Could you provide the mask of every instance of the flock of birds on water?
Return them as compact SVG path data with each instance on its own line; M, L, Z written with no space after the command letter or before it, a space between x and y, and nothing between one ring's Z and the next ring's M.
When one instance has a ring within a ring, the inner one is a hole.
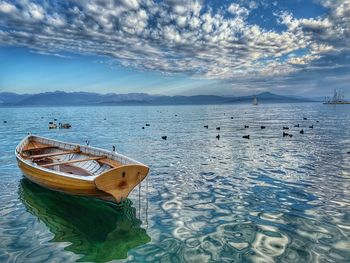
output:
M293 134L286 132L290 130L290 128L286 126L284 126L282 127L283 131L282 136L285 137L293 137ZM249 134L247 135L243 135L242 138L245 139L250 139L250 135ZM148 123L146 123L144 127L143 125L141 129L145 129L145 126L147 127L151 125ZM305 134L304 129L302 129L298 132L301 134ZM295 126L294 124L294 128L300 128L300 124L296 124ZM167 140L167 136L163 136L161 137L163 140ZM261 125L260 128L261 129L266 129L266 126ZM209 129L209 125L204 125L203 127L207 129ZM249 125L244 125L245 130L246 129L249 129ZM313 123L312 125L309 126L309 129L313 129L314 127ZM216 130L219 131L221 130L221 127L216 127ZM220 137L220 134L219 133L216 137L219 141ZM304 116L303 120L307 120L306 116L305 118ZM231 117L232 120L235 117ZM316 122L319 123L318 119ZM176 114L175 116L177 116Z
M293 134L286 132L286 131L290 130L290 128L286 126L283 126L282 128L283 132L283 134L282 132L283 137L293 137ZM250 139L250 135L243 135L242 138L246 139ZM304 129L302 129L298 132L301 134L305 134ZM300 124L297 124L293 126L296 128L300 128ZM266 126L261 125L260 128L262 129L266 129ZM314 125L310 125L309 128L309 129L313 129L314 127ZM249 128L249 125L245 125L244 128L247 129ZM220 135L219 134L215 137L218 139L220 139ZM220 131L220 127L217 127L216 130ZM204 128L209 128L208 125L205 125ZM304 117L303 119L306 120L308 119ZM319 121L315 121L318 123L319 123ZM233 117L230 118L233 119Z
M55 122L58 121L56 120L58 119L54 119L54 121L50 121L49 124L49 129L57 129L58 126L59 129L69 129L71 128L71 124L67 123L63 123L59 122L57 127L57 125Z
M282 137L288 137L292 138L293 136L294 135L288 132L291 129L287 126L283 126L282 129ZM300 130L299 131L300 134L304 134L305 133L304 129L306 129L301 127L299 123L294 125L294 128L301 128ZM250 139L250 134L246 135L243 135L242 138L245 139ZM145 129L145 126L147 127L151 125L148 123L146 123L144 127L143 125L141 129ZM314 124L308 126L309 129L314 129ZM162 136L160 137L164 140L167 140L168 137L166 136ZM261 130L266 129L266 126L262 125L260 127ZM244 129L249 129L249 125L244 125ZM216 130L220 132L221 128L222 127L216 127ZM209 125L204 125L203 127L207 129L209 129ZM220 137L220 134L219 134L215 136L219 141ZM305 117L303 117L303 120L309 120ZM317 121L316 119L316 123L319 123L318 119ZM350 151L346 153L350 155ZM231 119L234 119L234 117L231 117Z
M67 123L60 123L56 124L57 119L54 119L54 121L50 121L49 124L49 129L56 129L57 127L60 129L69 129L72 127L71 124ZM287 126L283 126L282 129L283 130L282 135L284 137L293 137L293 134L289 133L290 128ZM242 138L245 139L250 139L250 134L246 135L243 135ZM142 129L145 129L145 127L149 127L151 125L148 123L146 123L145 126L142 126ZM294 125L294 128L300 128L300 124L299 123ZM165 136L161 136L161 139L166 140L167 140L168 137L164 135ZM262 125L261 124L260 129L266 129L266 126ZM300 134L304 134L304 128L299 131ZM244 129L249 129L249 125L244 125ZM221 128L222 127L216 127L216 130L220 132ZM209 125L204 125L203 127L207 129L209 129ZM314 125L313 124L309 126L309 129L313 129ZM216 137L219 141L220 137L220 134L219 133ZM303 120L307 120L307 118L303 116ZM7 122L5 119L3 122L5 125ZM89 141L86 141L87 145L89 145ZM115 151L115 146L113 146L113 151ZM315 123L319 123L318 119ZM350 155L350 151L346 153ZM232 120L235 117L231 117ZM106 120L106 118L103 119Z

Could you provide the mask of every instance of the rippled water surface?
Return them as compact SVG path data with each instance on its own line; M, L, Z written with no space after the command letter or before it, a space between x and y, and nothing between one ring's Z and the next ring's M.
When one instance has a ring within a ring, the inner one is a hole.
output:
M0 262L106 262L110 261L151 262L350 262L350 153L350 109L348 105L331 106L316 104L277 104L253 106L249 105L202 106L21 108L0 108ZM143 182L140 191L136 187L127 203L122 206L112 205L101 201L55 193L37 186L24 179L16 164L14 149L16 145L28 132L61 140L83 143L88 139L93 146L109 149L115 144L118 151L150 166L151 170L148 179ZM56 118L61 122L69 122L73 125L71 130L48 130L48 122ZM288 126L293 137L282 137L282 126ZM250 134L250 141L241 137ZM169 138L165 141L160 138L165 135ZM305 134L299 134L300 129L304 129ZM298 122L301 128L293 128ZM146 122L151 125L142 129Z

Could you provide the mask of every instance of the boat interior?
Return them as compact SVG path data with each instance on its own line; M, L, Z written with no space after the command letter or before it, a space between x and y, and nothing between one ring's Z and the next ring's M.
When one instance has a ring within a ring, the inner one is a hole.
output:
M83 152L80 146L58 143L60 142L46 143L32 140L28 140L23 146L20 153L22 158L44 168L60 172L83 176L95 176L114 168L121 166L122 163L112 159L108 154L103 155L103 152L93 151L90 153Z

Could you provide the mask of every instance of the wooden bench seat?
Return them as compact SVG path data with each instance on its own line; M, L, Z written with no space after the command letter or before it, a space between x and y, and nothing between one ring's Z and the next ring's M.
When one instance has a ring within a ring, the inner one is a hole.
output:
M91 161L93 160L97 161L98 160L104 159L107 157L105 156L102 156L98 157L92 157L84 159L78 159L67 161L61 162L57 162L41 165L41 166L46 168L58 165L69 164L81 162Z
M28 158L37 159L45 158L50 157L64 155L76 153L81 153L81 151L79 150L74 150L70 151L60 152L53 153L43 154L28 156Z

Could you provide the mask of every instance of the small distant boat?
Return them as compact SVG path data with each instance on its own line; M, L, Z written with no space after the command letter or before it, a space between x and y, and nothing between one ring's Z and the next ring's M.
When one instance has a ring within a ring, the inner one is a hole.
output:
M253 105L258 105L258 101L256 96L254 96Z
M46 188L53 190L75 195L79 195L99 198L109 201L114 201L118 203L126 199L131 191L147 176L149 169L146 165L131 159L118 153L88 146L64 142L33 135L29 135L22 140L16 148L15 153L18 162L18 166L29 180Z

